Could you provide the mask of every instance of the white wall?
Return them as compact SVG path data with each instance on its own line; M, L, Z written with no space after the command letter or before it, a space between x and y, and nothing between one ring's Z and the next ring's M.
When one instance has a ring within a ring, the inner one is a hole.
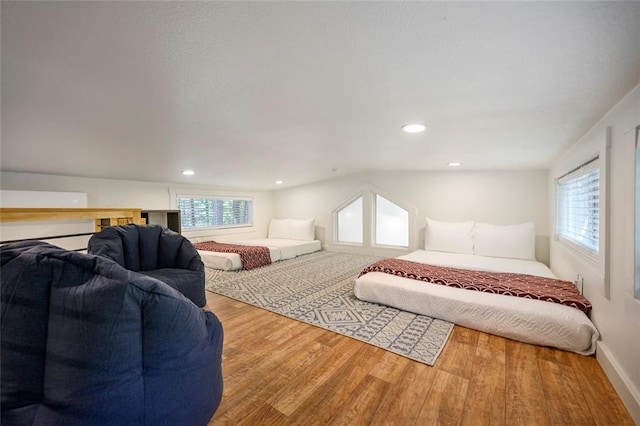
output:
M415 225L410 250L423 246L425 221L427 216L442 221L461 221L470 220L505 225L532 221L536 224L537 244L537 258L548 264L548 244L549 230L547 208L547 170L511 171L468 171L457 169L450 171L376 172L352 175L278 191L274 195L274 213L277 218L292 217L297 218L314 217L316 221L316 236L327 246L333 249L332 211L363 189L381 190L381 195L414 211Z
M610 271L609 287L607 292L603 273L590 267L555 241L551 241L550 252L551 269L562 278L573 280L578 272L584 277L584 293L593 305L591 317L601 334L597 352L598 359L637 423L640 424L640 300L633 298L634 250L634 179L635 126L640 125L640 86L637 86L552 166L548 181L550 222L553 226L555 198L554 179L597 152L604 153L606 129L611 126L610 175L610 190L606 196L610 204L609 231L610 248L608 252Z
M176 192L185 192L192 194L232 195L252 197L254 201L254 226L245 228L233 228L211 231L182 231L185 236L195 241L214 238L220 241L228 241L245 238L261 238L266 236L269 222L272 216L272 191L233 191L222 188L196 185L173 185L166 183L157 183L49 175L26 173L2 172L0 176L0 185L3 190L57 191L80 192L87 193L88 208L140 208L144 210L159 210L176 209L175 202L170 195Z

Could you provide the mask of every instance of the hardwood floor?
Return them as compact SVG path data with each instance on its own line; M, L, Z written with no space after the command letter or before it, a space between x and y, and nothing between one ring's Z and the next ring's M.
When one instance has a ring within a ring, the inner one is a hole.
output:
M224 392L222 401L209 425L546 425L634 425L633 421L595 359L563 351L530 345L456 326L444 350L433 368L356 340L275 314L207 291L207 308L213 311L223 323L225 334L223 356Z

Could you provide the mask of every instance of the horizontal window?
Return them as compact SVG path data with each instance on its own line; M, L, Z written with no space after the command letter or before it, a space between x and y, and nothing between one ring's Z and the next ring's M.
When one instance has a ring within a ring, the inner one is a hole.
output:
M253 200L245 198L231 198L205 197L201 196L195 197L177 195L177 206L181 213L181 223L183 230L209 228L219 228L245 226L252 226L252 220Z

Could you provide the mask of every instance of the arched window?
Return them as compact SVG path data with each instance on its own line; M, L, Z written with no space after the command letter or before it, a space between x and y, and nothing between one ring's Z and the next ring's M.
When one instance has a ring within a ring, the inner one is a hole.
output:
M365 188L358 194L350 199L334 210L334 242L338 244L357 245L365 247L396 248L409 249L412 241L411 234L413 228L411 219L410 209L401 205L387 196L382 196L377 188Z
M409 212L405 209L390 201L378 194L375 194L375 244L388 246L405 247L409 247Z
M363 244L363 197L359 196L337 211L337 240L341 243L348 243Z

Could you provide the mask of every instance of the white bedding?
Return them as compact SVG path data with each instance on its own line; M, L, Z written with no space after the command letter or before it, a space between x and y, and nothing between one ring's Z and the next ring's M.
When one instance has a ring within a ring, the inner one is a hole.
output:
M277 260L282 260L291 259L305 254L309 254L321 250L321 242L318 240L307 240L285 239L268 238L264 239L248 240L237 241L232 244L256 246L266 246L270 248L276 248L280 250L280 258Z
M306 241L289 239L257 239L255 240L245 240L229 242L231 244L268 247L269 249L272 262L289 259L302 255L321 250L321 244L319 240ZM228 253L199 250L198 251L205 266L210 268L229 271L242 269L242 264L239 253Z
M499 295L432 284L380 272L370 272L356 279L353 292L359 299L446 320L462 326L528 343L554 347L586 355L594 354L599 334L594 325L584 313L575 308L555 303L505 295ZM528 260L497 258L473 255L418 250L398 258L415 262L470 269L518 273L556 278L544 264Z

